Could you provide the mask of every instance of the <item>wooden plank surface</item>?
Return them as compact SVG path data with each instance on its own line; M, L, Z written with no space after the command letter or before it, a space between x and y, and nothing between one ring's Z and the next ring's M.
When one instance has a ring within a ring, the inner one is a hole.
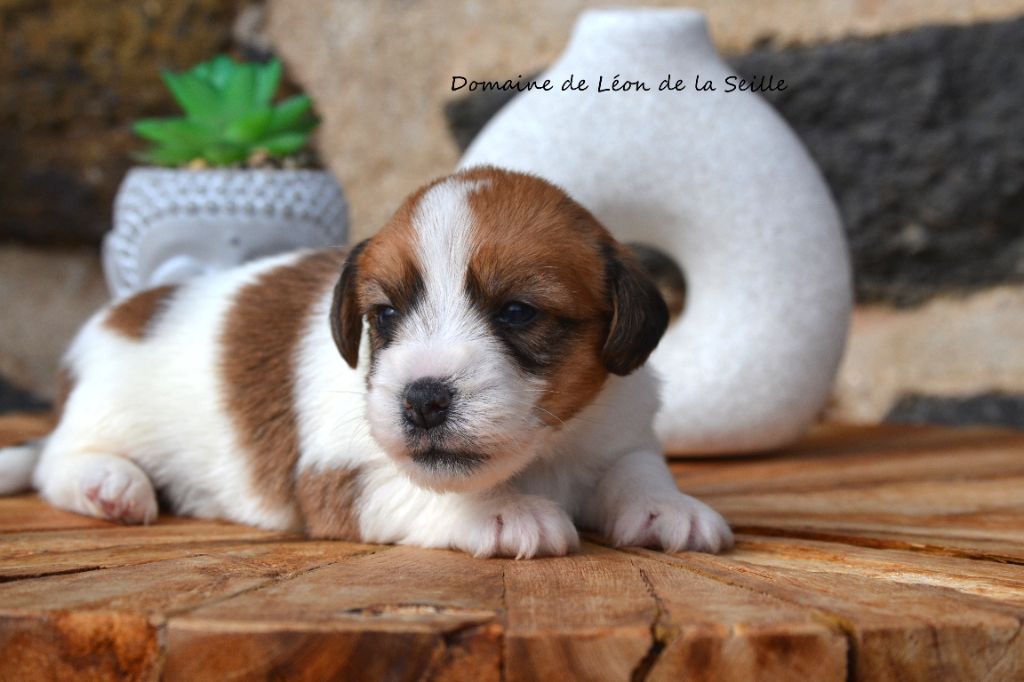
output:
M174 680L221 679L235 675L258 679L281 675L289 679L444 679L499 680L501 655L500 628L490 625L498 620L503 604L502 573L505 561L482 562L454 552L427 552L404 547L384 547L315 569L293 579L208 605L170 619L168 631L166 676Z
M506 634L506 671L508 680L558 679L626 680L642 663L654 640L652 629L657 613L657 604L639 571L625 555L604 548L585 546L582 552L574 556L535 561L510 562L505 570Z
M1024 680L1024 434L985 429L832 426L816 430L794 448L767 456L671 461L680 486L722 509L738 531L737 548L724 556L606 548L591 536L576 556L528 561L478 560L457 552L317 541L214 521L164 518L151 527L123 527L53 510L30 494L0 500L0 679L151 679L636 680ZM46 417L0 418L0 444L42 435L49 425Z
M741 682L745 680L839 680L844 678L847 659L846 638L829 625L821 622L808 610L796 607L769 594L756 592L712 579L692 571L681 570L656 558L634 556L633 560L656 600L658 611L653 630L655 642L640 671L642 677L653 680L701 679Z

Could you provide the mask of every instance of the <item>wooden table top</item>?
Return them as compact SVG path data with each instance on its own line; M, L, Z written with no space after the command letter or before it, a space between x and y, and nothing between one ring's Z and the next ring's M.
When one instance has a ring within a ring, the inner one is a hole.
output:
M317 541L225 523L168 518L148 527L119 526L51 509L31 495L0 499L0 679L221 679L652 680L1024 680L1024 434L992 430L889 427L833 427L815 432L797 446L775 456L672 462L682 488L719 508L738 530L738 547L728 555L665 554L643 549L612 550L590 540L577 556L526 561L478 560L457 552ZM0 418L0 443L45 429L45 419Z

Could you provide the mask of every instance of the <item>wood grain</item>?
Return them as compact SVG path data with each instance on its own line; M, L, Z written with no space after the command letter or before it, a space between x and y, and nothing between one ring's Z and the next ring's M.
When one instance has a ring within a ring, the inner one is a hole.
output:
M499 680L500 674L500 625L495 622L502 607L502 561L480 561L454 552L388 548L377 553L357 556L343 562L322 567L298 577L204 607L171 620L168 635L167 679L220 679L238 672L253 678L281 675L289 679L315 680L332 678L413 680L422 678Z
M773 519L762 516L745 519L739 514L734 514L734 529L739 532L770 537L784 537L835 542L873 548L915 551L942 556L952 556L1024 565L1024 543L1018 537L1007 541L994 540L984 537L962 537L957 535L955 530L948 531L941 529L929 531L911 526L907 527L848 523L841 521L800 520L791 518ZM763 525L774 521L774 525Z
M892 432L893 427L874 427L882 429L886 437L866 435L871 447L858 440L834 443L820 449L809 448L804 444L774 456L748 456L715 461L673 460L671 466L680 484L693 494L706 496L749 493L796 492L833 489L837 486L855 489L896 482L923 481L942 481L999 478L1006 475L1024 475L1024 457L1020 434L989 429L937 430L931 427L909 427L909 433ZM815 465L827 459L828 467Z
M117 525L105 521L64 511L48 505L41 504L35 495L20 495L2 499L4 513L0 516L0 539L5 540L3 533L65 529L114 529Z
M731 556L722 557L694 554L678 557L657 554L658 559L735 586L770 595L813 612L821 620L848 634L854 679L873 680L1021 679L1024 674L1024 638L1018 638L1024 613L1019 607L971 594L965 594L945 586L895 583L833 566L832 571L822 571L814 566L761 566L747 561L742 547Z
M824 682L846 680L847 642L843 634L815 617L812 612L770 595L727 584L656 560L636 557L634 561L657 601L659 614L653 630L658 643L647 662L650 680L708 680L731 682L805 679Z
M151 527L124 527L54 510L30 494L0 500L0 679L134 679L653 680L1024 680L1024 434L984 429L833 427L814 430L802 444L770 456L670 461L680 485L722 509L739 532L736 550L721 556L606 548L589 540L575 556L527 561L481 560L450 551L301 540L295 536L218 522L163 517ZM47 418L0 419L0 441L46 432Z
M601 547L586 546L577 556L508 563L505 573L507 621L506 644L506 680L561 679L625 680L639 667L654 641L652 629L657 613L657 604L639 571L627 557Z
M884 550L849 546L823 542L774 538L761 538L741 535L738 539L735 558L746 563L769 567L792 568L797 570L869 577L874 580L907 585L927 585L990 598L1003 603L1024 607L1024 567L1017 565L950 557L923 556L917 553L890 549Z
M7 533L0 535L0 581L130 565L218 551L218 547L237 548L246 546L240 543L277 542L300 539L298 535L264 530L222 522L165 518L150 526L125 526L104 522L88 523L75 530L75 524L56 519L52 512L75 519L90 520L86 517L57 511L27 496L3 500L4 505L11 503L12 512ZM40 524L27 523L24 530L15 533L13 524L19 519L33 516L33 509L40 519Z

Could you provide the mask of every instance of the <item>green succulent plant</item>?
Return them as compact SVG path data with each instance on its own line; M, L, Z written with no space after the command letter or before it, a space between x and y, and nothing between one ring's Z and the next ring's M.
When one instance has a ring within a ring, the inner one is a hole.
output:
M163 80L184 112L184 117L143 119L133 125L135 134L154 143L141 157L146 162L166 166L178 166L200 159L213 166L225 166L245 161L261 151L274 158L294 154L308 144L311 133L318 122L312 111L310 98L305 95L294 96L272 105L272 100L279 87L282 69L280 61L276 59L264 64L239 63L226 56L219 56L181 73L162 71Z

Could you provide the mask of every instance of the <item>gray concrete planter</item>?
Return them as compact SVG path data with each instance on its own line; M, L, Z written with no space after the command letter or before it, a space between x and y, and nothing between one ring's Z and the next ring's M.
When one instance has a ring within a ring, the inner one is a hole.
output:
M260 257L302 248L344 244L348 234L347 205L338 182L329 172L308 170L241 170L235 169L187 170L140 168L129 171L115 198L113 230L103 240L103 264L108 287L116 299L150 287L181 282L198 275L223 270Z

